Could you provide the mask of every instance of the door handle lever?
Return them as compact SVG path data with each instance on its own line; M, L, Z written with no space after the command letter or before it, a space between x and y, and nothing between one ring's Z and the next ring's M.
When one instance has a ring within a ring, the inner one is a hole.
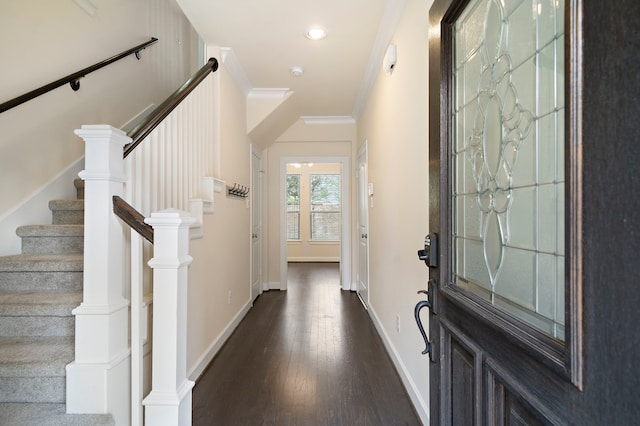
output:
M414 315L417 325L422 336L425 342L426 347L422 353L423 354L428 354L431 362L435 362L433 356L433 345L430 341L427 335L421 320L420 315L421 310L426 307L430 309L432 308L432 303L428 300L422 300L417 303L414 309ZM424 290L420 290L418 294L422 293L430 297L429 292Z

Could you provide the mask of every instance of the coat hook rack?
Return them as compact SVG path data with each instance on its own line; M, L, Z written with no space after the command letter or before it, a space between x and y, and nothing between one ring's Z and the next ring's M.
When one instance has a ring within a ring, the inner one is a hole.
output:
M240 198L247 198L250 190L250 188L235 183L232 187L227 185L227 196L231 197Z

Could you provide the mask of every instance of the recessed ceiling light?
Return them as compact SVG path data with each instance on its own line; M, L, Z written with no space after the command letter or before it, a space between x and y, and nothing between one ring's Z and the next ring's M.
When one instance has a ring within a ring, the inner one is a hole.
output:
M320 26L312 26L306 33L306 37L310 39L311 40L320 40L325 38L327 34L326 29Z

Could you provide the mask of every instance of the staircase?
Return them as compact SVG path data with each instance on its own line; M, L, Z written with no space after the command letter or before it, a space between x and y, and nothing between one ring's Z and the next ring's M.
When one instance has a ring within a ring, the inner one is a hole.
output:
M22 254L12 256L0 257L0 425L42 426L87 425L114 425L111 415L66 414L65 403L66 384L65 366L74 360L74 344L75 322L71 312L82 302L84 215L84 182L78 178L75 182L78 200L54 200L49 203L53 219L51 225L20 226L15 232L22 238Z

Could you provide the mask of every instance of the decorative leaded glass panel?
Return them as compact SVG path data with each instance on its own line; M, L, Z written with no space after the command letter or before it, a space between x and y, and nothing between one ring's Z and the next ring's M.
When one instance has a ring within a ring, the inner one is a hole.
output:
M453 170L453 269L455 285L472 292L497 308L557 339L564 340L564 119L564 53L563 0L472 0L454 25L453 56L453 92L451 165Z

